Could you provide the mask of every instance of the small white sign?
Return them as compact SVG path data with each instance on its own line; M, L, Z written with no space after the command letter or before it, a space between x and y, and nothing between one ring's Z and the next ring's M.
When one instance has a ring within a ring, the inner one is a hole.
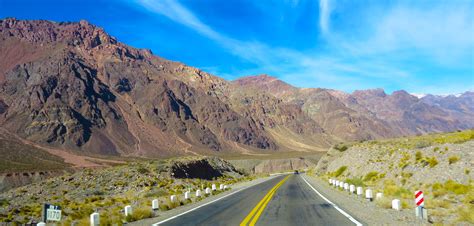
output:
M46 213L46 220L53 221L60 221L61 219L61 208L59 206L49 205L51 204L47 204L45 205Z

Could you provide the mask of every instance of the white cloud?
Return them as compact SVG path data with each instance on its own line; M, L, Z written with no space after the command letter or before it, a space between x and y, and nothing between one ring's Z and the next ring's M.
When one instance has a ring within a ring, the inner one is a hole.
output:
M332 32L331 41L346 52L356 56L371 56L392 54L397 56L401 59L406 58L425 58L442 65L454 65L458 64L468 57L473 57L474 43L474 32L473 7L461 4L444 4L440 3L432 5L406 5L400 4L384 9L383 13L369 11L365 12L367 24L359 32L361 37L352 39L343 36L339 37Z
M341 89L348 91L358 88L369 88L373 80L377 80L382 85L404 87L415 87L411 75L417 72L417 65L412 67L399 67L399 57L405 54L412 55L412 49L424 51L426 55L443 57L448 52L447 57L452 57L458 51L472 50L473 35L472 22L472 18L467 10L450 11L444 12L438 8L417 10L401 6L389 9L384 17L369 18L370 24L366 25L371 28L362 32L373 32L363 35L364 39L352 40L344 36L338 37L336 26L330 31L330 24L331 6L329 0L320 0L320 28L331 45L331 52L303 52L286 48L269 46L262 42L237 40L215 30L203 22L189 10L178 2L173 0L137 0L140 5L151 11L185 26L214 41L233 54L257 65L256 68L243 71L236 71L232 77L265 73L279 76L283 80L291 82L296 85L308 87L323 87ZM409 53L399 52L407 49ZM219 71L215 67L213 71Z
M330 6L330 0L320 0L319 3L319 18L320 30L321 30L323 34L327 34L329 32L330 20L331 9Z

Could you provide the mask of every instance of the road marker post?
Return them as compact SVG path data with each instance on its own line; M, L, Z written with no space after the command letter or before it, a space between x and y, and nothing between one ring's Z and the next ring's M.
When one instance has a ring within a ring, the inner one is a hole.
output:
M373 199L373 191L371 189L367 189L366 192L366 198L368 201L372 201Z
M211 189L207 187L205 190L205 194L210 194L211 193Z
M224 190L224 184L220 184L219 189L220 190Z
M177 196L175 195L171 195L170 197L170 201L173 203L177 201Z
M392 201L392 209L399 211L401 210L401 203L399 199L395 199L393 200Z
M197 189L199 190L196 190L196 197L200 197L201 195L201 190Z
M361 187L357 187L357 195L360 196L363 194L363 188Z
M159 208L159 200L158 199L154 199L153 201L152 199L152 210L158 210Z
M332 184L332 179L329 179L329 184Z
M348 183L344 183L344 190L348 191L349 189L349 184Z
M190 195L191 196L189 191L186 191L184 195L185 197L185 199L190 199Z
M352 183L349 187L350 193L352 193L350 194L355 193L355 185L352 185Z
M132 213L132 207L130 205L126 205L128 206L125 206L124 211L125 216L131 215Z
M95 212L91 214L90 217L90 225L93 226L99 226L100 224L100 217L99 213Z
M420 219L421 220L426 220L427 218L427 211L424 207L424 196L422 191L420 190L416 191L415 192L415 202L416 206L417 206L415 211L416 215L416 217Z
M216 184L212 184L212 191L218 190L216 188Z
M35 225L39 226L46 226L46 223L42 222L40 222Z

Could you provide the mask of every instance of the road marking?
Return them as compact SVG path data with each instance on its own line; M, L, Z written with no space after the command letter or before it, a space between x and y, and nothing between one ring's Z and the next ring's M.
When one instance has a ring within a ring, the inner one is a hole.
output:
M353 217L347 213L343 210L341 209L335 204L325 197L318 191L302 176L302 178L306 183L311 188L322 198L327 202L329 203L337 210L343 215L358 226L362 226L362 224Z
M263 183L273 178L268 178L270 179L264 180L262 181L250 186L243 188L242 188L231 193L216 199L193 208L187 211L181 213L174 216L161 221L154 224L152 225L159 225L166 222L171 220L188 213L213 203L230 196L244 190L262 183Z
M288 175L273 187L264 197L251 211L246 217L240 224L240 226L245 226L249 223L250 219L251 221L249 225L254 226L262 213L270 201L273 196L281 185L289 178L289 175Z

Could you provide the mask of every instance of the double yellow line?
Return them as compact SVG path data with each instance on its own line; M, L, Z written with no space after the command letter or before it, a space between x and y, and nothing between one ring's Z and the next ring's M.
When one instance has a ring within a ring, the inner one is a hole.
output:
M247 226L247 224L251 226L254 226L262 213L279 187L289 178L289 175L288 175L273 187L256 206L252 210L240 224L240 226Z

